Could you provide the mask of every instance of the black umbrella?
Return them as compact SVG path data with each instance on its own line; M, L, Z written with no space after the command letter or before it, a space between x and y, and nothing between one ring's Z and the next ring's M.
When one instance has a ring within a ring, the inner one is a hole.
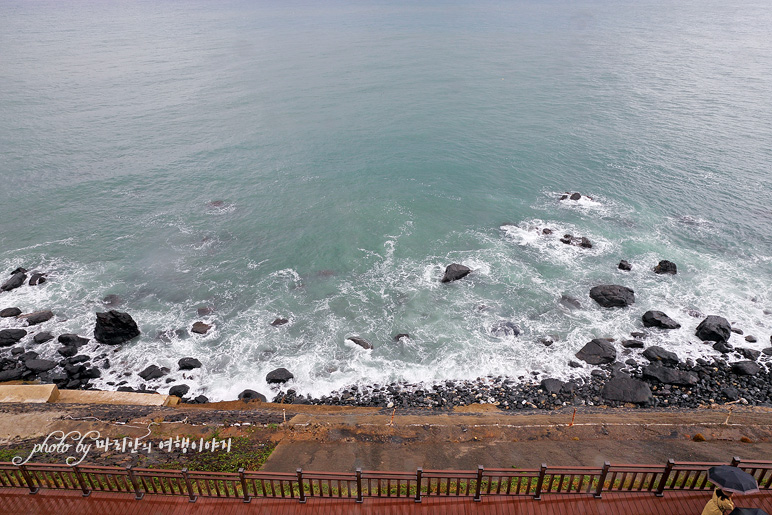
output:
M711 467L708 472L708 480L724 491L739 493L753 493L759 491L758 484L754 477L738 468L733 466L726 465Z
M758 508L740 508L738 507L728 514L731 515L770 515L765 511Z

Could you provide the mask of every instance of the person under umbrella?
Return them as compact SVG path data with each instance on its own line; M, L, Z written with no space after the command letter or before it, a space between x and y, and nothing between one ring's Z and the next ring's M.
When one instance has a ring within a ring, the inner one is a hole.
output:
M731 498L733 493L751 493L759 491L757 482L753 476L742 470L737 467L731 466L724 465L720 466L711 467L708 472L708 480L717 487L712 497L703 509L702 515L724 515L734 510L734 505Z

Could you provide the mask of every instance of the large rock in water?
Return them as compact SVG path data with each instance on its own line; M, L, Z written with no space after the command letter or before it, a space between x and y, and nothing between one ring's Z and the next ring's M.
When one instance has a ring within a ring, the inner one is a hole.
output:
M463 278L471 272L471 269L463 265L454 263L447 266L443 277L441 281L443 283L454 281Z
M670 318L664 312L651 310L644 313L642 317L643 325L646 327L657 327L665 329L677 329L681 327L681 325Z
M602 339L593 339L584 346L580 351L576 353L576 357L590 364L596 365L612 363L616 360L617 353L613 345L607 341Z
M618 375L607 382L601 390L601 396L607 400L640 404L647 403L652 400L652 393L649 387L645 382L628 377L624 375Z
M673 275L677 274L677 268L676 264L667 260L663 260L658 263L658 265L654 268L654 272L658 274L669 274Z
M590 289L590 297L603 307L627 307L635 302L634 292L632 289L618 285L600 285Z
M21 314L22 312L19 308L15 307L9 307L11 308L7 308L0 310L0 318L6 318L15 317Z
M9 347L15 345L19 341L25 336L27 335L27 331L20 329L4 329L0 331L0 347Z
M356 336L346 338L349 340L363 348L369 350L369 349L373 349L373 345L368 341L360 337Z
M655 363L661 362L662 363L672 365L676 365L680 362L678 357L675 353L668 351L661 347L657 346L651 346L642 353L650 362Z
M725 318L713 315L709 315L698 325L695 333L697 337L704 341L726 342L729 338L731 334L731 326Z
M52 311L48 310L33 312L25 317L27 321L28 325L36 325L45 322L49 320L54 316Z
M294 378L294 375L285 368L278 368L268 373L266 377L266 381L270 384L280 384L285 383L290 380Z
M0 286L0 290L5 291L10 291L19 287L23 285L27 277L26 272L18 271L11 276L11 278Z
M198 359L190 357L181 358L178 362L179 370L191 370L196 368L200 368L202 365Z
M129 314L113 310L106 312L96 313L97 320L94 332L94 337L98 342L111 345L118 345L137 337L141 334L136 323Z
M699 377L696 373L692 372L669 368L663 366L658 363L653 363L643 368L643 376L647 378L653 378L665 384L671 384L687 386L696 385L699 381Z

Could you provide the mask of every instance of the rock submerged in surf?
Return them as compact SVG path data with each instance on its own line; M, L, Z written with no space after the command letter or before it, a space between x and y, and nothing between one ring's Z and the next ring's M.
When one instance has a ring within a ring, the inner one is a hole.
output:
M471 271L471 269L461 264L454 263L447 266L443 277L441 280L442 283L452 282L460 279L468 275Z
M676 264L667 260L663 260L658 263L658 265L654 268L654 272L658 274L664 274L677 275L677 268Z
M593 287L590 291L590 297L603 307L625 307L635 303L634 290L620 285L600 285Z
M273 320L270 325L274 327L276 327L284 325L290 322L287 318L281 318L281 317Z
M559 302L562 306L570 310L582 309L582 306L579 300L571 296L563 294Z
M631 271L632 267L632 265L626 260L621 260L618 265L618 269L625 271Z
M111 345L116 345L124 343L137 337L141 334L136 323L128 313L111 310L107 312L100 312L96 313L97 320L94 331L94 338L101 343Z
M493 326L490 331L493 336L499 337L503 337L518 336L521 332L520 328L514 323L509 321L500 321Z
M349 340L363 348L369 350L369 349L373 349L373 345L369 342L366 340L362 338L357 336L352 336L354 337L349 337L345 339Z

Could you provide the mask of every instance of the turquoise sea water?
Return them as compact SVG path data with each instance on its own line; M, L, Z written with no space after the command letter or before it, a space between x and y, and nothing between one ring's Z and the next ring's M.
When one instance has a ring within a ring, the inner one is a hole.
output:
M246 387L270 394L264 374L279 366L292 370L299 392L321 395L349 383L461 379L496 374L590 374L566 365L591 337L623 337L642 327L640 315L648 309L660 309L682 324L682 329L649 337L684 358L719 355L692 336L699 320L686 312L722 315L760 340L753 345L733 335L731 344L760 349L770 345L772 297L772 7L767 1L599 1L177 2L73 0L0 2L0 271L24 266L50 272L49 283L0 294L0 308L52 309L58 317L39 329L93 335L94 313L107 293L119 294L144 336L110 355L111 366L98 385L124 380L138 386L136 372L153 363L174 369L179 356L197 356L205 366L192 374L169 376L214 399L231 398ZM591 286L604 283L621 283L636 290L637 303L627 310L603 310L586 297ZM459 261L475 270L467 279L446 286L438 283L445 265ZM518 337L496 338L489 329L501 320L514 321L524 332ZM565 232L591 238L592 250L566 246L557 240ZM650 271L661 258L677 262L679 274L663 277ZM562 293L579 298L586 309L569 312L557 304ZM572 204L556 200L563 191L579 191L593 198ZM215 325L205 337L187 333L197 319ZM345 340L356 334L376 347L368 352ZM34 350L53 356L58 345L52 341ZM631 274L615 269L620 258L634 264ZM559 339L551 348L536 342L547 334ZM291 322L277 329L268 324L281 315ZM199 306L214 307L212 315L197 316ZM556 231L552 238L536 234L544 226ZM181 329L169 342L156 335ZM396 333L409 333L412 339L393 342ZM94 356L105 351L93 343L87 349Z

